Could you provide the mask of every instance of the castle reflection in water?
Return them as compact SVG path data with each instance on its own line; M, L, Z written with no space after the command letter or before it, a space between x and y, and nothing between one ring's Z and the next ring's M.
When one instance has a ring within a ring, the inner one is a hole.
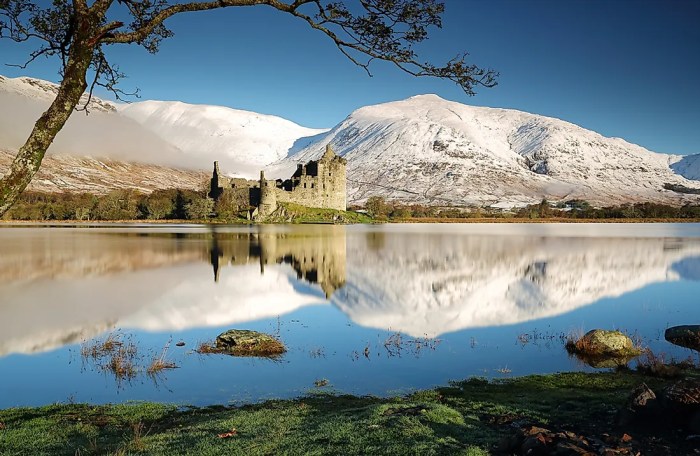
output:
M218 283L223 267L259 263L262 275L267 265L288 264L296 271L298 279L320 285L328 300L335 291L344 286L346 281L346 239L344 227L327 227L323 236L309 231L285 233L260 231L253 233L218 233L214 230L210 250L210 259L214 275L214 280Z

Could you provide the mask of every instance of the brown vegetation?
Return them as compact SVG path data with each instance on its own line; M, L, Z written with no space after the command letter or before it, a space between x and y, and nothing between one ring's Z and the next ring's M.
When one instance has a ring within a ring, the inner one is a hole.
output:
M692 357L681 361L674 359L667 360L665 354L655 354L648 348L643 351L642 355L637 361L636 370L646 375L661 378L676 378L681 376L685 370L691 369L695 366Z
M177 368L177 365L173 362L167 359L167 354L171 341L168 341L164 347L159 357L155 357L147 369L147 373L152 376L157 374L167 369L172 369Z

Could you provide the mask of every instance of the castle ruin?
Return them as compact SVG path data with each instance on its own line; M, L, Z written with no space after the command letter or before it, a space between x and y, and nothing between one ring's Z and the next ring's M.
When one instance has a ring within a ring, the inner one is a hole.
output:
M308 207L346 210L346 160L335 154L329 143L319 160L313 160L304 165L298 164L296 172L288 179L266 179L262 170L259 180L249 180L241 178L229 178L221 175L217 162L214 162L214 168L209 196L216 200L226 196L228 201L240 208L248 208L248 218L260 218L268 216L276 210L279 203L294 203Z

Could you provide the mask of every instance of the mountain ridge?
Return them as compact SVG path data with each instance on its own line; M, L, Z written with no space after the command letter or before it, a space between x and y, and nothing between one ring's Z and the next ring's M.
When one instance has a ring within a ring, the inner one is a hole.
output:
M170 168L209 170L213 161L220 161L221 169L230 175L255 179L262 168L271 177L288 178L299 163L318 158L329 143L348 160L348 203L360 203L375 195L402 202L443 205L513 207L545 200L557 201L583 199L599 206L646 201L678 205L699 202L693 191L700 191L700 157L656 153L620 138L608 138L567 121L511 109L471 106L443 99L433 93L359 108L330 130L307 128L278 117L218 106L188 104L176 101L146 101L124 105L93 98L88 106L91 116L72 115L47 155L106 157L113 161L154 164ZM33 124L55 93L56 84L32 78L0 78L0 102L6 109L0 110L0 149L15 150L22 144ZM70 181L59 168L52 170L57 180ZM61 188L85 191L86 187L65 185ZM126 173L118 179L126 187L130 179ZM681 193L672 189L691 189Z
M359 108L317 141L290 157L267 168L277 178L290 172L295 163L317 158L326 143L332 144L337 153L348 160L348 200L359 203L378 192L389 198L411 203L477 205L522 205L542 200L584 199L603 205L643 201L682 204L694 199L664 189L666 182L697 189L698 183L685 178L671 169L671 165L689 157L655 153L619 138L608 138L566 121L510 109L469 106L442 99L435 95L420 95L403 100ZM693 169L682 169L686 175Z

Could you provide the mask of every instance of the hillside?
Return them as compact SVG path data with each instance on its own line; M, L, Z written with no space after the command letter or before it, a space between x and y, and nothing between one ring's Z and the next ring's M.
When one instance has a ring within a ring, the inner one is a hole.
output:
M374 195L405 202L439 205L521 206L545 199L553 201L584 199L600 206L645 201L678 205L700 202L700 155L681 156L656 153L618 138L610 138L558 119L507 109L468 106L432 95L419 95L409 99L360 108L329 131L306 128L278 117L217 106L195 105L174 101L148 101L121 105L93 97L88 107L90 116L75 112L48 152L46 167L33 188L102 192L112 188L135 188L145 191L174 185L188 187L201 183L200 175L187 169L210 171L213 161L218 160L224 173L253 179L264 166L270 177L288 178L298 163L318 158L328 143L348 161L348 203L360 203ZM0 78L0 150L17 150L25 140L33 124L55 95L56 84L31 78ZM0 173L8 161L6 152L0 155Z
M210 177L204 172L185 170L156 165L86 157L78 157L67 155L48 155L43 161L40 169L28 187L29 190L48 192L87 192L102 194L115 189L133 189L145 193L158 189L174 188L193 189L200 189L204 181ZM0 149L0 174L8 170L15 152Z
M431 204L517 205L535 202L545 198L551 200L584 199L603 205L640 201L651 201L678 204L698 198L665 190L662 184L669 183L698 188L699 184L676 174L670 165L689 158L652 152L618 138L609 138L561 120L513 110L470 106L445 100L435 95L420 95L406 100L364 107L354 112L329 132L302 150L268 168L272 175L283 176L292 172L295 163L317 158L329 141L338 154L348 159L348 201L361 202L369 196L380 194L390 199ZM688 165L681 171L692 178L696 175Z

